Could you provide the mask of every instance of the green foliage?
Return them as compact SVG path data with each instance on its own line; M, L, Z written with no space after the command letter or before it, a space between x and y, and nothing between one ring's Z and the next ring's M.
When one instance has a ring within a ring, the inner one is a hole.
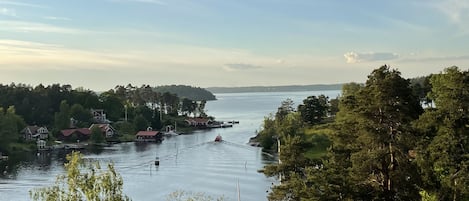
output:
M70 109L70 116L77 121L77 127L87 127L91 124L92 120L92 116L90 110L86 109L80 104L74 104Z
M149 124L149 122L142 116L144 115L139 115L135 117L133 121L134 123L134 128L138 131L144 131L148 128Z
M114 124L115 129L117 130L120 135L132 135L134 136L136 132L137 131L132 123L128 122L118 122Z
M415 137L410 127L410 123L418 117L422 110L418 100L412 93L408 81L400 77L400 73L396 70L392 70L387 66L382 66L371 73L364 87L357 94L358 104L354 111L359 115L355 116L359 123L355 125L359 135L353 142L358 149L351 153L350 157L352 174L350 178L358 184L359 188L356 192L361 193L363 189L371 189L373 193L373 197L388 200L394 200L396 196L401 199L410 200L419 199L418 191L415 187L418 183L419 178L415 170L415 165L409 161L411 159L407 153L412 148Z
M115 94L113 90L110 90L99 95L99 98L102 100L103 104L103 108L106 112L106 117L110 120L114 122L117 121L124 116L124 106L123 102L116 93Z
M104 135L101 129L97 126L93 126L91 129L91 133L90 140L94 143L102 143L106 140L105 139Z
M165 93L168 92L172 94L176 94L178 96L182 98L186 98L195 101L203 101L203 100L207 101L212 100L216 100L216 97L210 92L204 89L197 87L188 86L182 85L169 85L165 86L159 86L154 88L154 91L161 93Z
M469 72L465 71L461 72L457 67L446 68L443 73L432 75L430 81L432 88L429 97L435 102L436 108L430 108L415 122L414 126L419 130L421 135L417 149L417 161L425 183L423 187L427 192L431 192L435 194L439 200L469 200L469 152L467 148L469 145L469 118L468 114L469 108Z
M431 90L432 86L431 88L430 79L431 75L427 76L426 76L414 78L410 80L412 91L414 95L414 96L418 97L418 98L422 104L426 104L428 106L431 102L432 101L428 95Z
M281 145L279 157L281 164L267 166L265 171L266 175L281 175L282 184L273 188L273 192L269 196L269 200L416 200L420 199L418 186L420 178L411 157L407 153L414 145L416 136L410 125L412 121L416 119L422 111L419 101L413 94L408 81L400 77L400 72L392 70L386 65L373 71L368 78L365 87L358 84L348 84L343 86L343 95L339 100L335 123L328 125L327 137L323 135L317 135L309 140L302 133L301 119L296 117L295 113L284 115L282 120L277 123L277 131L281 137ZM325 143L327 139L333 141L325 158L320 162L307 160L304 155L306 151ZM299 107L300 113L303 108Z
M289 99L285 99L287 100L282 101L280 106L277 111L275 115L275 118L276 122L282 122L287 115L293 112L294 112L294 104L293 100Z
M16 151L13 148L12 143L18 142L20 138L20 134L19 133L22 128L24 128L25 124L22 118L16 114L16 110L15 110L14 106L10 106L6 111L1 107L0 108L0 152L5 152Z
M276 135L275 121L274 121L273 117L266 117L264 120L263 128L258 134L258 140L260 144L263 148L265 150L272 150L274 149L274 145L276 145Z
M130 198L123 194L123 181L121 177L114 168L113 164L108 164L106 170L102 169L99 163L85 164L83 162L82 155L78 152L72 152L72 154L66 156L68 161L65 165L66 173L67 174L58 176L56 182L53 186L36 189L30 191L30 197L34 200L55 201L59 200L64 201L86 200L91 201L115 201L130 200ZM85 166L85 169L80 167Z
M330 106L329 111L331 116L335 116L336 114L339 110L339 98L337 97L338 98L330 99L329 102Z
M321 134L312 134L307 140L307 141L310 145L309 146L310 148L306 150L305 156L309 159L320 159L327 154L327 150L331 144L331 142L328 136L329 135Z
M327 116L329 109L328 101L328 97L324 96L325 95L321 95L317 97L315 96L310 96L303 100L303 104L298 105L298 111L300 114L302 118L303 122L304 122L310 125L315 125L321 123L323 119Z
M70 107L67 101L63 100L60 104L60 111L54 114L54 121L55 127L59 130L61 130L66 129L70 127L70 117L71 119L70 112Z
M344 84L342 87L342 97L352 96L354 95L363 88L363 85L357 83L351 82L353 83Z

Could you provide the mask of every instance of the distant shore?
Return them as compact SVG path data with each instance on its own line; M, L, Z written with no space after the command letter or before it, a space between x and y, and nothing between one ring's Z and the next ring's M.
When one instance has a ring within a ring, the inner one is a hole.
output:
M306 91L310 91L333 90L341 90L343 85L344 84L317 84L313 85L298 85L276 86L260 86L238 87L210 87L205 89L209 91L212 93L234 93L257 92L275 92Z

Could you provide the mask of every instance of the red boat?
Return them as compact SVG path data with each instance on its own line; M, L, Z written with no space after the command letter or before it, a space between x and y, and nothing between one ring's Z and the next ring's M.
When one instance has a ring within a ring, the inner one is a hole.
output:
M222 136L221 135L217 135L214 141L217 142L221 142L222 140Z

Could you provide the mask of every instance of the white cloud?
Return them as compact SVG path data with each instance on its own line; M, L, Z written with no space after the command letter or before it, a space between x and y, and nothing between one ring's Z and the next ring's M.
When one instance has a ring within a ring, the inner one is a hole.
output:
M464 31L469 31L469 1L465 0L439 0L434 3L434 7L442 13L448 18L450 22L456 25L461 29Z
M144 3L153 4L164 5L168 4L166 2L159 0L109 0L107 1L120 2L129 2Z
M45 16L44 19L53 20L57 20L68 21L72 19L65 17L63 17L49 16Z
M94 69L96 65L101 66L121 66L126 63L121 60L118 55L88 51L73 49L69 49L59 45L15 40L0 40L0 55L2 55L2 59L0 61L0 70L2 67L10 68L15 67L15 69L20 69L41 68L45 69L56 68L61 68L73 65L77 68L91 68L90 64L95 64Z
M47 8L46 6L42 6L42 5L26 3L19 2L7 1L2 1L4 0L0 1L0 4L16 6L28 7L43 8Z
M230 64L225 64L224 66L225 70L229 71L246 70L257 69L262 68L262 66L252 65L253 64L237 63L234 63Z
M0 15L3 15L15 17L17 16L16 11L13 9L4 8L0 8Z
M445 14L447 15L447 16L452 22L457 23L461 23L463 22L465 18L469 17L468 13L467 12L469 8L469 2L466 0L440 0L438 4L437 3L437 8Z
M379 61L390 60L394 60L399 58L399 55L395 53L389 53L383 52L379 53L371 52L363 53L351 52L347 52L349 53L345 53L344 56L346 60L347 63L357 63L364 62Z
M0 20L0 30L6 31L17 32L35 32L54 33L75 34L83 33L86 31L69 28L60 27L48 24L36 23L32 22L20 21L14 21Z

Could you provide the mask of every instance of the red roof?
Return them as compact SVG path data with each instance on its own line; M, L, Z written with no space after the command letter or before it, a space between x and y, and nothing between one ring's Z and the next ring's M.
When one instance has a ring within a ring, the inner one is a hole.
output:
M62 135L65 136L69 136L76 132L80 133L84 135L89 135L91 134L91 130L87 128L79 128L77 129L69 129L61 130Z
M138 136L155 136L159 134L159 132L157 131L140 131L135 135Z

